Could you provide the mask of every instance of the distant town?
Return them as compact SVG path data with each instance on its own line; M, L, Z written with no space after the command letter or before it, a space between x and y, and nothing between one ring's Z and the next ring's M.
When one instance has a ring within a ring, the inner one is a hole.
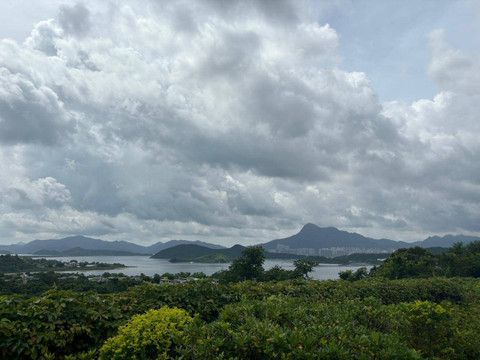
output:
M299 255L310 256L314 256L333 257L342 256L361 253L376 254L388 254L394 251L394 249L390 249L370 248L348 247L333 247L316 249L314 248L292 248L288 245L278 244L275 249L270 249L269 252L274 253L279 253Z

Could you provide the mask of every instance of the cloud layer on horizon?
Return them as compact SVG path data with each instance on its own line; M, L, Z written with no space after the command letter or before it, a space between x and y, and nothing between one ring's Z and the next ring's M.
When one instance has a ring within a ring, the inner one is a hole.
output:
M441 29L428 35L432 56L427 72L441 91L432 99L420 99L410 104L399 101L380 103L365 73L342 71L342 56L337 49L341 39L333 27L311 20L308 8L296 2L233 2L227 8L222 1L207 0L199 2L151 2L148 8L138 8L134 2L94 7L81 3L61 6L56 17L37 23L24 43L4 39L0 41L0 236L1 240L42 238L78 234L148 243L161 239L186 238L231 243L241 241L248 244L292 233L306 222L358 231L366 235L416 240L429 233L480 233L480 121L479 58L450 47Z

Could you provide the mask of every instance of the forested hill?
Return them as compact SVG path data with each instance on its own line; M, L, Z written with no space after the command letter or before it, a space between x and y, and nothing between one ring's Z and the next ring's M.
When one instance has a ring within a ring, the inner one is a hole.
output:
M185 244L183 245L178 245L174 247L162 250L152 256L152 258L161 259L175 259L196 258L208 255L215 254L220 254L225 255L231 258L236 258L240 256L242 251L244 247L240 245L236 245L230 248L224 249L211 249L206 247L193 244Z
M233 247L225 249L213 249L193 244L188 244L184 245L180 245L160 251L151 257L153 258L160 259L187 259L192 260L209 255L221 254L233 259L241 256L241 254L245 247L240 245L234 245ZM283 259L302 258L303 256L284 254L277 254L265 252L265 257L268 259Z

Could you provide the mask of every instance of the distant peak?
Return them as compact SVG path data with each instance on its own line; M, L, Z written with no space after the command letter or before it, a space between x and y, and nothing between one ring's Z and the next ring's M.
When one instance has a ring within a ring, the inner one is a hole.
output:
M320 227L312 223L308 223L304 225L301 231L301 232L310 231L317 231L321 230L326 231L324 230L333 231L338 231L340 230L334 227Z
M302 230L313 229L319 228L318 226L312 223L308 223L304 225L302 229Z

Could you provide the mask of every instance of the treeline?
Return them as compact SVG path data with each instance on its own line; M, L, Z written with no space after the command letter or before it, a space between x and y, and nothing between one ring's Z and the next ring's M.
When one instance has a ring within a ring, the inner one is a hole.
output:
M90 262L75 262L75 267L68 267L66 262L52 259L45 259L43 258L35 259L28 257L7 254L5 255L0 255L0 274L7 273L43 271L48 271L52 270L56 271L69 270L81 270L86 269L90 270L101 269L109 269L126 267L122 264L117 263L113 264L96 262L88 263Z
M33 296L37 296L51 289L66 290L71 290L75 292L83 292L92 291L101 294L117 293L126 291L130 288L141 284L145 282L157 284L165 280L170 281L177 279L204 279L208 277L202 272L191 273L189 272L156 274L152 276L142 274L138 276L127 276L122 273L112 273L106 272L99 276L95 275L87 275L80 273L56 273L52 271L44 272L21 274L17 274L9 276L0 276L0 295L10 295L15 294L29 297Z
M49 272L41 272L28 275L26 279L24 275L0 277L0 295L8 295L15 294L27 296L37 296L51 289L66 290L71 290L75 292L83 292L92 291L103 294L120 292L125 291L134 286L141 284L145 280L141 277L140 281L133 277L125 277L118 274L113 274L105 273L101 276L109 280L104 282L97 282L90 280L95 276L86 276L80 273L72 274ZM148 280L153 281L150 277Z
M278 281L302 278L308 278L308 274L313 271L313 268L319 264L317 261L306 259L298 259L293 262L295 269L291 270L284 269L277 265L267 271L263 267L265 259L265 252L261 246L257 246L243 249L240 257L234 259L227 270L222 270L212 275L212 278L218 279L223 284L248 280L265 281Z
M365 268L360 268L356 272L348 271L340 273L340 278L347 280L353 281L368 277L378 277L392 279L415 278L422 278L438 276L451 277L472 277L476 278L480 277L480 241L475 241L468 244L456 243L450 248L443 252L435 254L421 247L416 247L405 249L400 249L391 254L381 265L372 267L368 273Z
M60 261L55 260L39 259L34 259L27 257L22 257L15 255L5 254L7 255L0 255L0 272L5 273L27 271L35 271L49 269L55 269L64 268L64 263Z

